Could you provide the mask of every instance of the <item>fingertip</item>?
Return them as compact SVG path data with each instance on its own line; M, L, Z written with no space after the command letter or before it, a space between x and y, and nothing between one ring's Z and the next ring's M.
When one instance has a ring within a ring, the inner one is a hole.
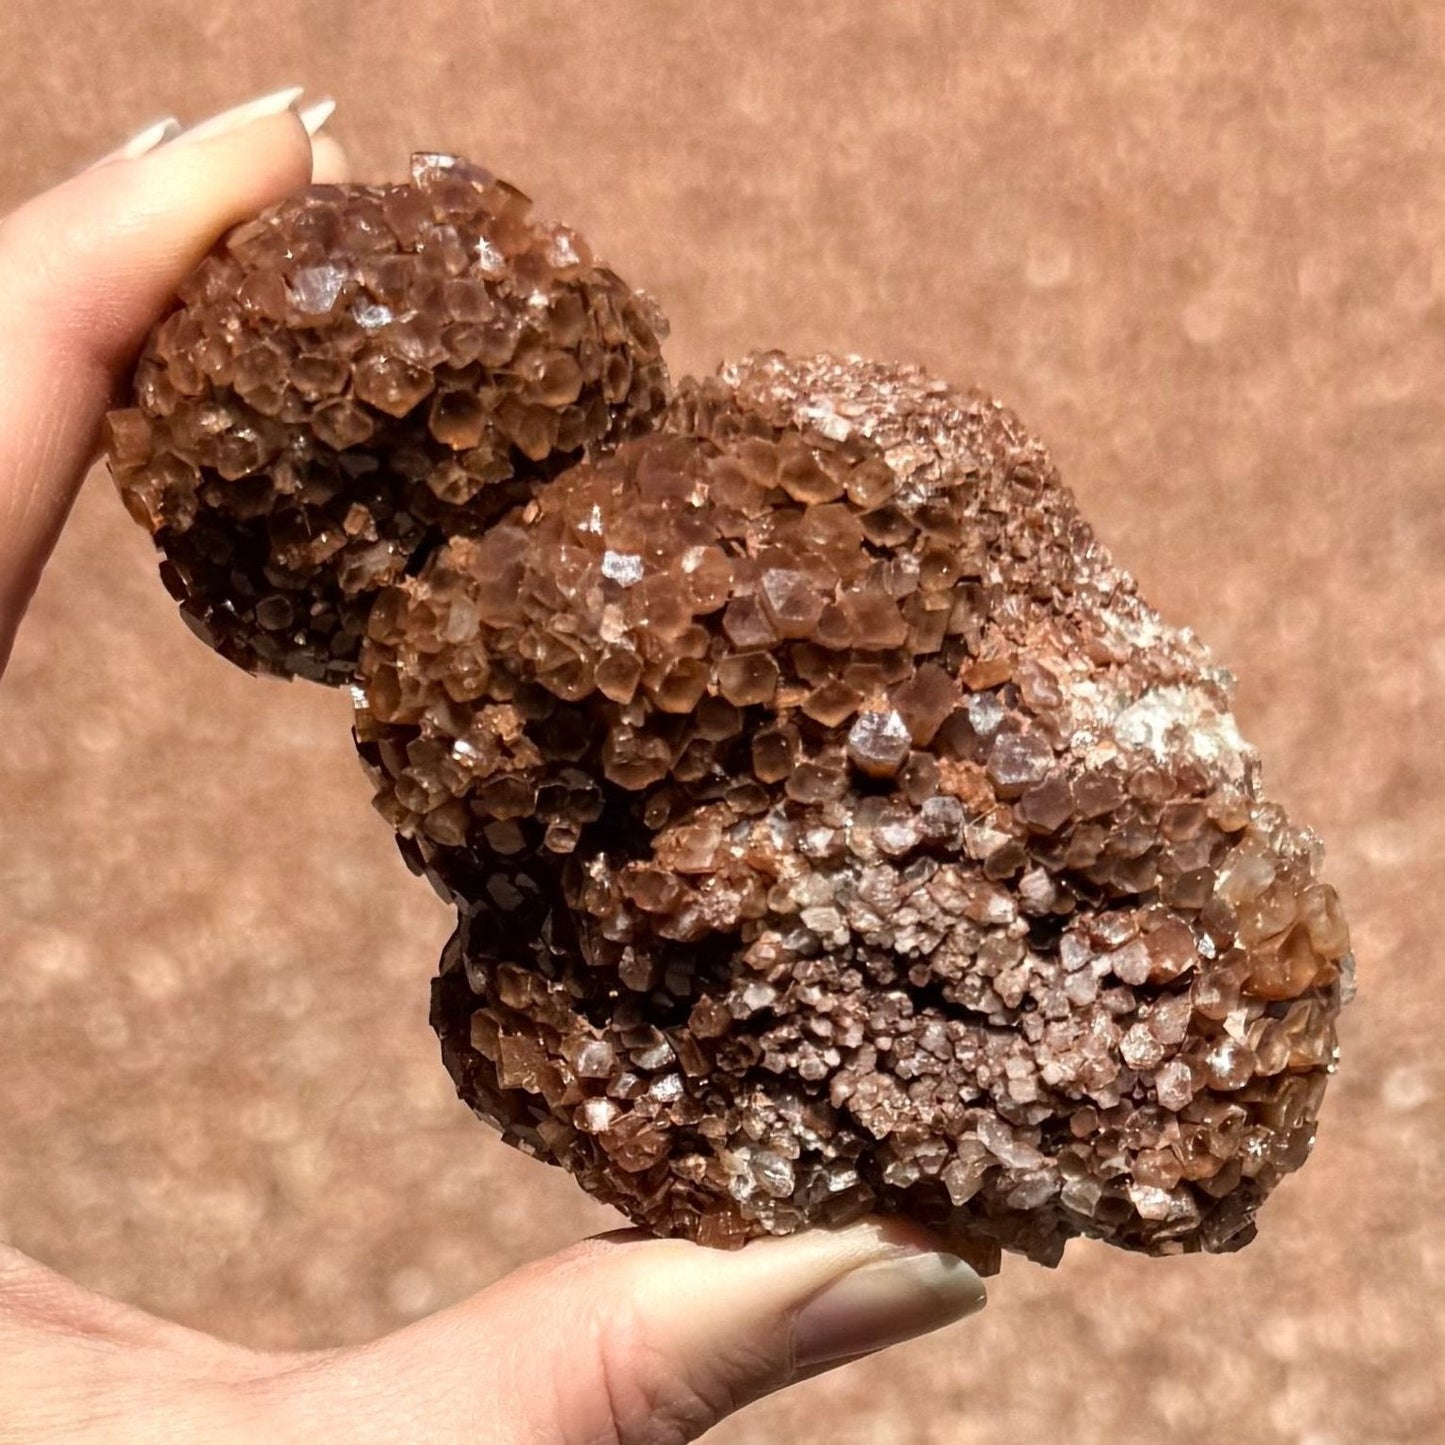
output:
M299 117L288 111L188 145L164 144L144 155L91 168L23 205L0 224L0 272L7 286L0 313L9 332L26 336L32 348L45 348L53 366L78 355L112 368L130 357L170 296L223 232L309 183L313 148Z
M313 143L295 111L285 110L191 143L162 145L129 167L133 204L150 220L171 219L190 246L204 238L203 250L224 230L307 184L311 177Z
M311 143L312 155L311 179L314 184L339 184L347 181L351 174L349 159L343 146L331 136L321 135L313 138Z
M943 1251L927 1232L900 1220L874 1218L837 1229L815 1229L724 1250L628 1230L595 1236L509 1276L479 1295L334 1362L369 1409L402 1410L411 1427L424 1418L433 1438L485 1438L496 1417L496 1371L505 1359L513 1430L538 1439L694 1439L726 1413L788 1383L948 1324L982 1307L983 1284L965 1262ZM339 1376L329 1368L320 1389L334 1391Z
M129 141L119 159L88 169L0 219L0 595L0 669L14 632L93 450L97 426L120 371L127 367L186 276L226 230L309 183L312 145L299 116L287 111L187 145L160 143L139 157ZM153 126L141 135L140 146L153 139Z

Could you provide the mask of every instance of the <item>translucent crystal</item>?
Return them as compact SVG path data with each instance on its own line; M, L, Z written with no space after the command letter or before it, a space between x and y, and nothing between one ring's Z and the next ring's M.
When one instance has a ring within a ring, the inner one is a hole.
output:
M522 195L458 156L417 157L409 186L316 186L284 201L224 239L182 288L182 299L151 335L136 368L134 405L117 413L106 440L113 474L132 514L154 533L167 558L167 578L186 615L223 655L250 670L345 684L353 679L372 595L392 574L351 565L344 590L335 580L354 552L380 541L416 565L446 534L485 527L577 453L605 449L658 414L669 391L651 307L598 265L575 233L530 218ZM251 602L279 585L306 598L293 628L260 624ZM381 534L351 544L336 525L355 502L366 503ZM275 541L293 531L306 539L342 536L339 549ZM534 369L513 364L523 334L536 344ZM621 395L611 389L620 362L629 380ZM549 299L541 317L531 302L540 287Z
M880 1212L904 1212L989 1270L1004 1247L1051 1264L1081 1231L1153 1254L1238 1246L1267 1192L1308 1154L1352 966L1347 931L1312 838L1261 796L1258 767L1231 718L1229 680L1195 639L1160 622L1094 539L1039 445L996 403L954 391L913 368L761 354L665 397L658 317L566 229L533 221L523 195L456 157L424 154L408 188L312 189L229 239L151 340L108 442L128 507L167 547L166 580L198 630L246 666L359 681L356 742L404 853L460 910L432 1001L447 1067L478 1114L648 1228L722 1245Z

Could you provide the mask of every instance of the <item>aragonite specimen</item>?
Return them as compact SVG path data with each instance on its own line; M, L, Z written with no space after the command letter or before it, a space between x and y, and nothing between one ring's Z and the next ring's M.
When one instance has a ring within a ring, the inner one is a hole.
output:
M126 504L164 552L163 577L190 625L224 655L247 669L341 683L350 679L372 596L448 534L485 527L573 460L649 426L668 396L656 308L595 261L586 242L568 227L534 219L522 192L454 156L417 155L411 185L312 187L231 233L184 285L175 308L153 332L134 372L134 407L110 416L109 455Z
M719 1243L879 1209L918 1217L987 1266L997 1245L1052 1263L1078 1232L1155 1252L1235 1247L1250 1236L1255 1205L1307 1152L1333 1046L1347 936L1312 839L1259 798L1256 763L1229 715L1229 682L1194 639L1161 624L1091 535L1039 446L998 405L952 392L914 369L763 355L682 391L662 431L570 472L480 538L457 539L379 601L370 620L358 733L384 813L462 911L436 990L434 1019L462 1094L514 1142L566 1165L593 1191L653 1227Z
M877 1211L914 1217L987 1270L1004 1247L1052 1264L1079 1233L1155 1254L1234 1249L1253 1236L1256 1206L1309 1152L1352 966L1346 931L1314 838L1261 796L1257 763L1230 716L1230 681L1192 636L1164 625L1098 543L1040 447L998 403L954 391L914 368L767 353L682 386L664 412L651 385L624 426L584 440L585 459L566 468L523 463L446 515L369 599L355 681L357 744L406 857L458 905L459 921L434 988L432 1018L461 1096L513 1144L572 1171L588 1190L652 1229L720 1245ZM347 475L391 470L371 440L339 451Z

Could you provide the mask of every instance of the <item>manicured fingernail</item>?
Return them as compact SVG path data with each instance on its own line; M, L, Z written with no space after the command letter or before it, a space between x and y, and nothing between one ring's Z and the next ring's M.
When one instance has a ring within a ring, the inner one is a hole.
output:
M973 1269L960 1258L944 1253L915 1253L854 1269L802 1307L794 1322L794 1364L801 1369L877 1351L977 1312L986 1302L985 1286Z
M293 86L239 105L204 120L184 132L175 143L184 144L210 139L238 128L257 120L284 112L302 96L303 87Z
M121 145L91 164L90 169L120 161L138 159L178 136L183 128L175 117L167 117L146 127Z
M350 174L349 164L345 151L335 139L325 134L314 138L312 144L312 179L315 184L338 184L347 180Z
M330 96L324 96L297 107L297 113L308 135L314 137L334 112L336 108L336 102Z

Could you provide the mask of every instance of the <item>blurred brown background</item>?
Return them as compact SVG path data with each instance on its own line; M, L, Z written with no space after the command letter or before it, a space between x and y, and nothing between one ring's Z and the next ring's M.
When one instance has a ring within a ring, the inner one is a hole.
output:
M771 1400L716 1431L720 1445L1018 1442L1371 1445L1444 1439L1445 979L1439 945L1445 780L1445 6L1418 3L987 4L557 3L7 0L0 10L0 211L171 109L186 119L295 79L339 98L334 128L365 177L400 174L409 147L458 147L519 182L665 303L678 373L760 345L913 358L1008 398L1047 440L1103 533L1169 618L1192 622L1242 677L1241 712L1276 794L1324 833L1355 930L1362 982L1315 1160L1265 1209L1261 1239L1240 1256L1155 1263L1078 1243L1057 1273L1011 1261L981 1319ZM247 680L194 643L156 584L150 546L97 475L80 500L0 692L0 1237L122 1299L259 1346L359 1340L437 1307L613 1219L557 1174L505 1150L454 1101L424 1016L445 910L400 864L351 755L343 698Z

